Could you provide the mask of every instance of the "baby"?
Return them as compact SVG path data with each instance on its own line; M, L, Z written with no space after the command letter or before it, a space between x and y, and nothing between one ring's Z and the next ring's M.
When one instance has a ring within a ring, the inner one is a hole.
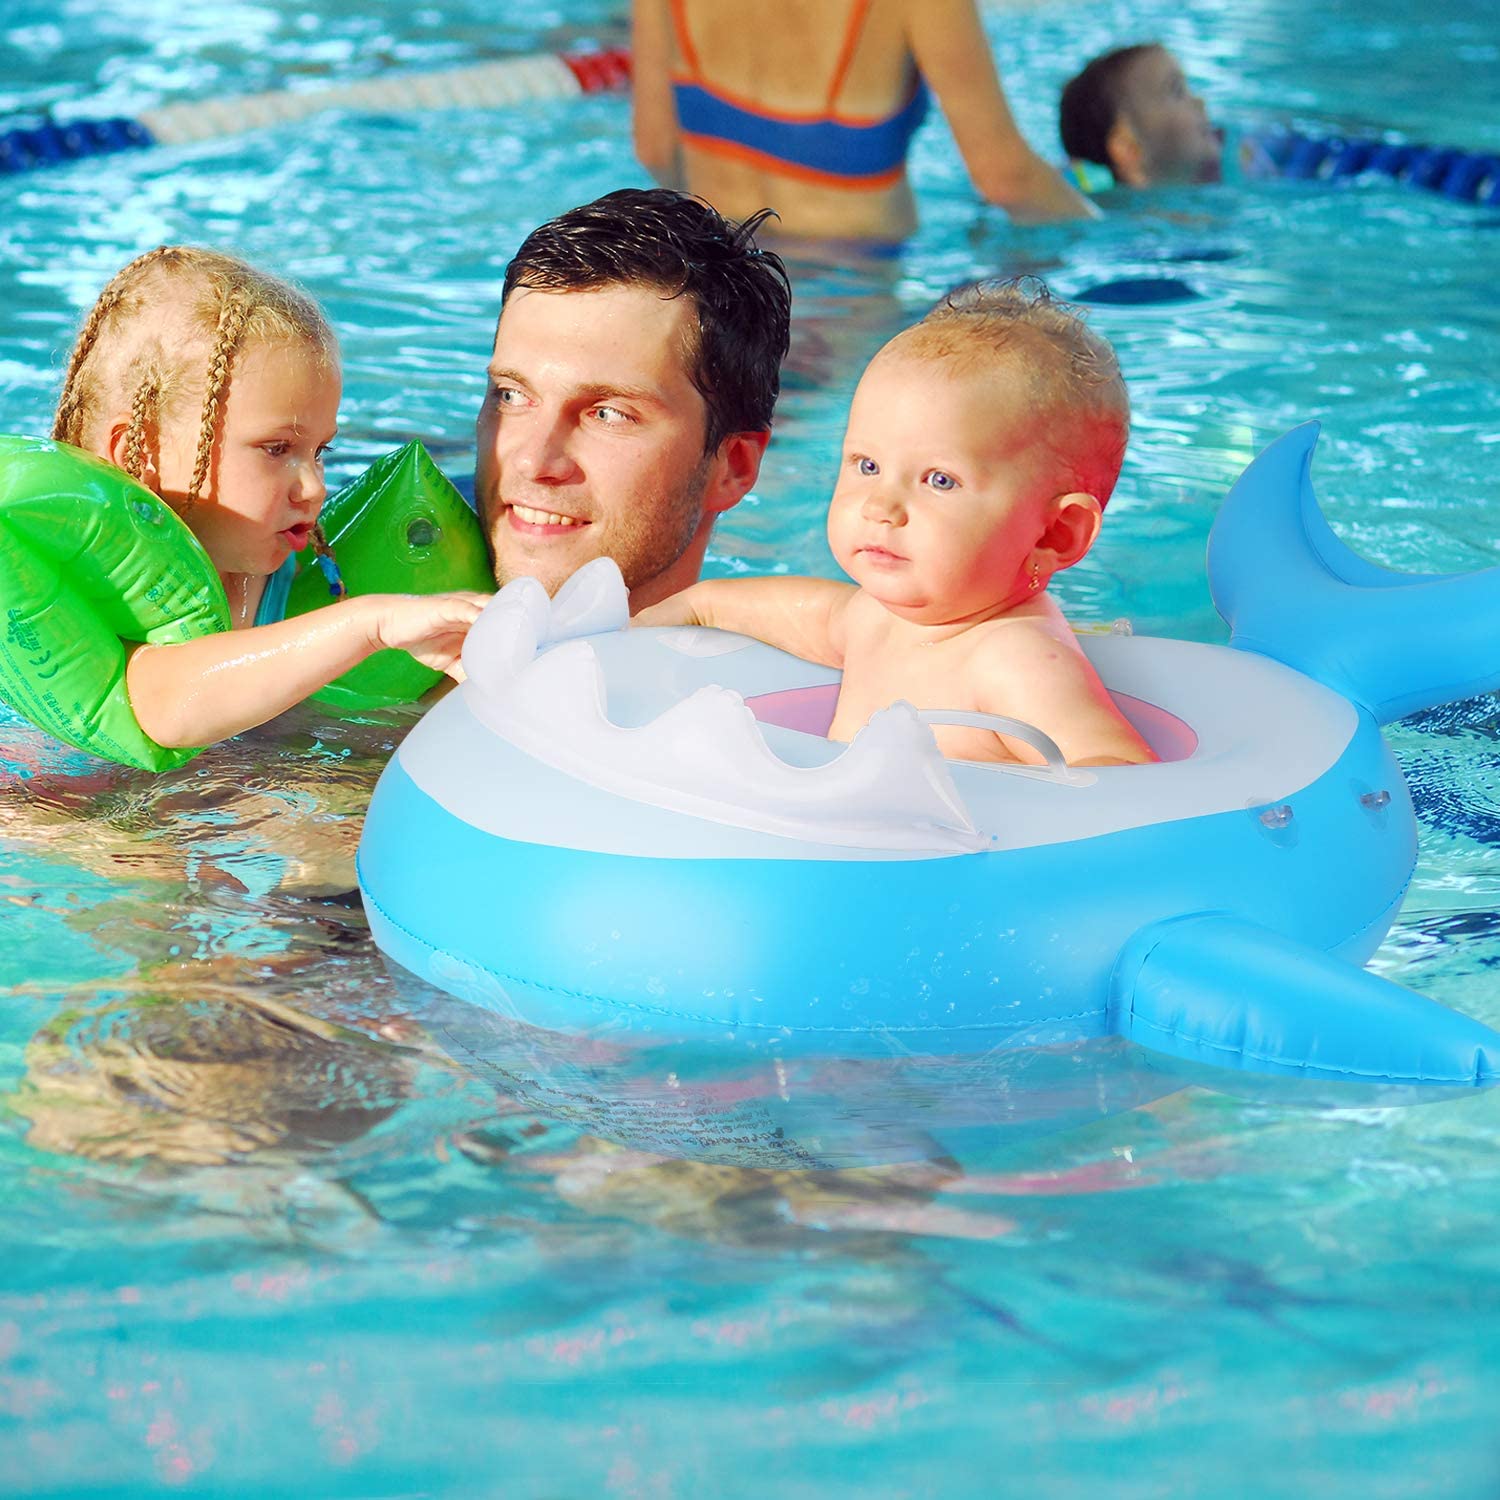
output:
M235 734L277 715L382 648L400 648L440 671L455 666L464 635L487 597L479 594L365 595L283 620L295 555L320 537L315 524L326 493L322 462L336 431L341 382L335 337L316 305L298 290L230 256L192 247L164 246L135 259L107 284L83 325L68 365L51 435L115 463L173 507L200 541L224 584L232 630L178 644L138 646L129 659L125 678L132 709L144 733L165 747L197 747Z
M867 367L852 400L841 470L826 523L833 556L855 584L791 577L702 581L634 617L644 625L700 624L743 633L844 672L830 737L848 740L880 709L901 698L921 709L990 713L1024 720L1052 738L1072 765L1136 765L1156 757L1117 710L1046 589L1053 575L1079 561L1093 544L1120 467L1128 431L1128 398L1111 349L1039 286L994 284L965 290L889 342ZM1042 757L1025 741L995 729L943 726L934 731L945 754L971 760L1038 762Z

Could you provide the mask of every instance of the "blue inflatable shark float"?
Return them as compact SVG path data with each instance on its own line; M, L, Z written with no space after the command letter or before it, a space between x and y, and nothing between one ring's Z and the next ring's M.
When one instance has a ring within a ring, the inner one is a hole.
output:
M944 718L899 704L876 715L848 746L826 739L838 675L741 637L697 629L629 629L624 587L608 559L588 565L552 599L529 578L508 584L477 623L465 648L466 683L431 711L403 743L375 790L358 858L360 884L376 943L425 983L529 1025L658 1041L727 1039L785 1054L961 1056L1119 1036L1179 1063L1349 1084L1465 1089L1495 1082L1500 1039L1489 1027L1364 970L1398 912L1416 861L1416 828L1409 795L1379 726L1418 709L1500 687L1500 569L1463 577L1394 576L1356 557L1336 539L1318 509L1309 474L1318 428L1309 424L1271 444L1233 487L1212 530L1208 565L1216 604L1233 631L1228 647L1114 634L1080 638L1116 701L1161 756L1160 764L1120 768L1010 767L944 760L928 726Z

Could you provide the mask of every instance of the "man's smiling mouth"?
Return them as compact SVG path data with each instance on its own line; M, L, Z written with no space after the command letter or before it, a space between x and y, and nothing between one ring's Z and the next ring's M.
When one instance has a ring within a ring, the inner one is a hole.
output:
M514 518L528 525L534 526L579 527L590 523L575 518L538 509L512 502L509 507Z

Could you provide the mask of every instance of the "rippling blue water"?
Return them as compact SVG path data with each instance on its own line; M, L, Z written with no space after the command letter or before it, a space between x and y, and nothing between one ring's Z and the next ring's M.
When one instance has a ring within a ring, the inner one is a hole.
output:
M91 764L0 718L0 1493L596 1496L1078 1496L1490 1496L1500 1490L1497 1096L1397 1109L1188 1086L1122 1048L961 1067L930 1060L769 1070L724 1056L622 1058L602 1043L508 1034L399 990L374 956L352 888L352 853L372 779L412 719L397 711L354 725L305 709L156 780ZM1183 305L1096 310L1128 373L1137 418L1126 470L1099 548L1057 586L1074 617L1217 641L1201 560L1216 501L1257 446L1308 416L1325 422L1315 477L1330 519L1364 553L1397 568L1443 572L1496 563L1498 215L1389 185L1232 187L1141 199L1088 229L1015 229L973 202L939 121L918 140L923 229L895 260L798 259L795 353L764 481L718 532L712 568L828 570L820 519L848 392L872 349L954 284L984 273L1036 270L1067 294L1122 276L1178 276L1198 295ZM625 103L606 97L491 114L325 115L297 127L0 180L0 430L44 431L72 328L106 276L163 239L222 243L301 280L329 307L346 349L345 474L411 434L463 474L504 261L539 218L640 176L627 154ZM1500 148L1493 8L1463 0L1365 5L1122 1L987 14L1023 124L1047 141L1056 84L1103 45L1157 35L1179 49L1220 115ZM517 9L444 0L416 9L225 0L209 12L138 0L10 0L0 41L0 108L106 112L621 37L622 5L585 0ZM1376 970L1500 1026L1500 704L1485 698L1406 721L1391 733L1423 819L1417 879Z

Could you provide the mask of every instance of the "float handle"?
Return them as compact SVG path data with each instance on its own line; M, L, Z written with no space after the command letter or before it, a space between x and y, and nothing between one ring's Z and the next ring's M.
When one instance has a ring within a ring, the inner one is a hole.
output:
M1009 716L972 711L950 710L918 710L917 719L927 725L945 724L984 729L1006 734L1026 743L1043 756L1048 770L1056 781L1071 784L1082 784L1093 779L1079 777L1070 769L1060 748L1054 740L1032 724ZM1027 767L1027 771L1035 772L1035 768Z

